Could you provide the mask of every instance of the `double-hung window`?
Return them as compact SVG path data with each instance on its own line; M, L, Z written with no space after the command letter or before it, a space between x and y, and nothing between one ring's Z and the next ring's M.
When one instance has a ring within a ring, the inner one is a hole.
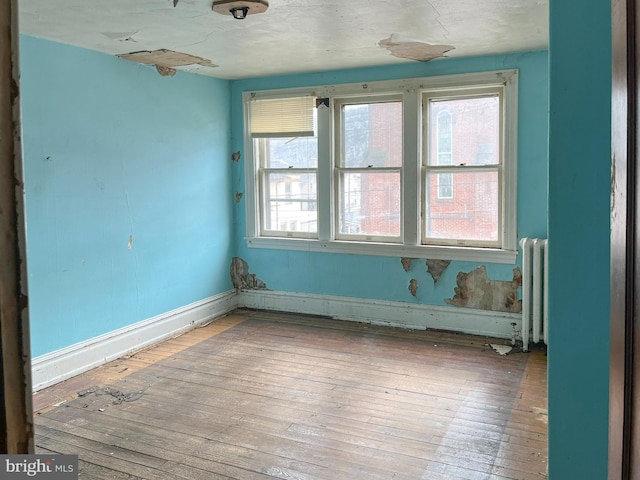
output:
M250 126L255 161L259 167L260 234L264 236L278 236L308 238L317 237L317 138L314 106L315 99L311 96L293 97L255 99L250 102L251 120Z
M423 126L426 139L423 157L423 188L424 202L423 243L437 245L501 246L502 240L500 233L503 225L501 199L503 195L503 160L502 133L503 88L488 87L484 88L444 91L428 91L423 94Z
M516 256L517 70L354 84L245 93L245 169L247 212L247 243L253 247L377 255L512 263Z
M401 186L402 170L402 97L398 95L387 97L371 97L336 99L334 103L335 123L337 132L334 177L334 184L337 188L335 225L336 239L389 242L400 242L402 230L402 190Z

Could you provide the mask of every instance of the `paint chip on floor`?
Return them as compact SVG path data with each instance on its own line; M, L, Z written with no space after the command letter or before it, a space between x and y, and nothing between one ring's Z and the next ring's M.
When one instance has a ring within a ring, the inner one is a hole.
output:
M490 347L499 354L502 355L506 355L510 353L512 351L513 347L509 345L490 344Z

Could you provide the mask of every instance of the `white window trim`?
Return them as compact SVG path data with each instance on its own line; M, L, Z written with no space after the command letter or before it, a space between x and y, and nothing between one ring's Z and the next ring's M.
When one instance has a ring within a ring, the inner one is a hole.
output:
M517 256L517 123L518 70L508 70L364 83L247 92L243 94L245 145L244 157L245 161L246 239L248 247L259 248L336 253L453 260L513 264ZM388 94L403 91L403 140L404 164L402 172L403 196L403 244L334 240L334 197L332 176L333 166L333 122L330 109L322 106L318 110L318 239L267 237L259 236L259 200L256 194L257 170L254 164L253 143L249 131L249 98L256 97L314 95L319 98L358 96L365 94ZM504 85L504 153L505 157L503 199L503 248L464 247L437 245L420 245L420 219L421 139L421 92L427 89L459 90L465 87Z
M472 241L473 245L481 248L486 247L497 248L497 244L505 244L505 228L507 224L504 212L503 198L508 198L503 191L507 182L505 165L507 161L506 151L501 144L499 156L502 160L497 164L470 166L457 166L453 165L443 166L436 164L429 164L428 151L429 147L426 143L423 145L424 151L422 165L422 180L423 185L429 172L435 173L439 171L450 173L461 171L471 172L476 171L480 172L493 170L497 170L500 180L500 188L501 196L498 215L499 219L498 223L501 236L497 241ZM453 98L462 98L467 95L472 98L487 95L499 95L502 112L500 119L500 129L503 133L501 139L503 144L507 135L506 126L511 124L506 124L506 103L505 86L485 85L478 85L477 88L463 89L457 90L453 89L442 90L438 89L430 89L423 92L423 127L424 125L424 117L428 115L427 103L433 98L447 98L449 90ZM450 245L466 247L466 240L428 238L423 230L423 243L438 246ZM425 205L427 192L422 190L422 205Z
M399 92L386 95L369 95L362 97L336 97L332 99L334 107L334 124L337 128L332 129L334 132L339 131L342 136L343 121L341 114L341 107L346 105L369 104L391 102L403 102L402 94ZM402 233L402 221L400 227L400 234L397 236L388 236L368 234L341 234L339 231L339 216L340 195L339 188L336 188L333 204L335 210L334 219L334 230L335 234L333 238L338 241L345 241L390 243L396 245L402 243L403 236ZM378 167L370 169L349 167L340 165L339 159L342 154L342 138L334 138L334 150L333 185L339 187L341 183L339 174L350 171L360 171L369 173L374 172L390 172L397 171L400 175L400 187L402 192L402 177L403 165L396 167ZM404 217L401 204L401 208L400 217Z

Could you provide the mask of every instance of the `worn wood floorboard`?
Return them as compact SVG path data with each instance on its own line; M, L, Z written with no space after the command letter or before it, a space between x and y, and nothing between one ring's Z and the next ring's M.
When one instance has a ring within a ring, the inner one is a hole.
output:
M205 326L36 393L36 451L78 454L80 479L185 479L392 480L538 480L547 478L546 358L543 352L499 356L488 345L496 340L447 332L402 330L308 316L258 311L239 311Z

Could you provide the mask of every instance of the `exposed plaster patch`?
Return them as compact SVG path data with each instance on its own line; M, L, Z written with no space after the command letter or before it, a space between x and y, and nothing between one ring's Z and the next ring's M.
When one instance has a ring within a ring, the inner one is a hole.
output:
M416 297L417 295L418 285L419 287L417 279L411 279L409 284L408 289L412 295L412 296Z
M521 313L521 303L517 297L517 290L522 284L522 274L517 266L513 271L513 281L496 281L488 279L485 266L481 266L468 273L459 272L457 276L457 285L454 297L450 299L444 299L447 303L455 306L485 310Z
M262 281L254 274L249 273L249 264L240 257L233 257L231 263L230 272L231 278L234 288L242 290L263 289L267 288L266 284Z
M432 277L435 283L437 282L444 270L448 267L451 262L450 260L439 260L437 259L431 260L427 259L426 262L428 272Z
M161 76L168 77L173 77L176 73L176 69L169 67L159 65L155 65L155 67L157 71Z
M238 204L241 200L243 196L243 192L236 192L235 197L236 204L237 202Z
M234 162L238 162L240 160L241 156L241 152L239 151L235 152L233 152L231 156L231 160Z
M152 51L141 51L121 54L117 54L118 57L128 60L149 65L155 65L158 72L164 76L173 76L175 73L175 68L191 65L199 65L207 67L217 67L218 65L214 64L209 60L204 58L192 55L186 53L178 52L166 49L159 49Z
M412 263L415 259L414 258L402 257L401 260L402 265L405 271L407 272L411 269Z
M443 57L445 53L456 48L450 45L434 45L404 37L394 33L389 37L380 41L378 44L380 47L385 48L394 56L402 58L424 62L437 58Z

